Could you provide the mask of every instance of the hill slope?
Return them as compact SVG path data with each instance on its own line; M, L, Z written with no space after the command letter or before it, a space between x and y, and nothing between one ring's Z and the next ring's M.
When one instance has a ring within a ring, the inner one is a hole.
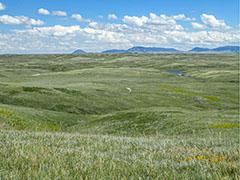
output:
M180 117L183 125L187 123L189 114L196 111L204 111L212 121L217 120L211 112L220 110L231 111L237 107L237 85L238 81L237 56L202 56L200 59L198 55L152 55L85 55L85 57L68 55L50 55L48 56L14 56L1 58L1 68L0 101L2 105L2 126L10 126L17 129L29 129L67 131L90 132L109 134L119 134L137 135L143 134L153 135L159 132L168 134L175 127L165 125L165 123L172 123ZM187 128L204 130L203 119L197 120L201 115L197 112L193 119L192 127ZM174 73L177 69L184 72L182 77ZM185 133L189 131L181 127L177 133ZM47 128L48 124L52 128Z

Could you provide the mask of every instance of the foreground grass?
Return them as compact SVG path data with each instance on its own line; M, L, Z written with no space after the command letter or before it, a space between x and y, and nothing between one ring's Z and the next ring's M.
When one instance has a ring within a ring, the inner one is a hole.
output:
M231 179L237 179L240 175L238 142L229 141L227 136L216 134L208 134L208 138L200 137L143 137L135 138L104 135L87 135L60 133L38 133L7 131L0 131L0 177L4 179L66 179L129 179L133 178L142 179L173 179L177 178L184 179L218 179L222 178Z

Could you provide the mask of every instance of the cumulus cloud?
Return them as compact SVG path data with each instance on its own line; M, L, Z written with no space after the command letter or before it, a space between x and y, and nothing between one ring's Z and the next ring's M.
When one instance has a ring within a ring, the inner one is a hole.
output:
M195 20L192 18L190 18L186 16L183 14L181 14L173 16L168 16L163 14L159 15L153 14L155 13L150 13L149 16L124 16L123 21L123 22L134 25L141 26L147 25L164 26L175 26L179 28L181 26L178 26L176 21L181 20L185 20L189 21L190 20ZM182 29L181 27L180 29Z
M51 13L48 9L40 8L39 10L38 8L38 13L43 15L47 15L60 16L67 16L67 12L58 10L56 11L52 11Z
M150 13L149 16L124 16L123 21L124 22L127 24L144 28L150 30L148 31L159 30L165 30L169 29L174 30L184 30L184 28L179 24L177 24L176 19L180 17L168 16L163 14L161 15L157 15L153 13Z
M84 22L89 22L87 23L93 22L89 19L85 19L84 17L81 16L83 15L77 14L73 14L71 17L71 18L77 20L75 21Z
M109 14L108 17L109 20L117 20L119 18L114 14Z
M53 10L52 15L59 16L67 16L67 13L64 11L54 11Z
M91 27L95 28L98 27L98 23L94 21L90 21L92 22L89 22L88 26Z
M198 30L202 30L207 28L206 25L195 22L192 22L191 24L193 28L193 29Z
M201 19L204 24L213 28L227 28L227 26L224 20L218 20L214 15L202 14L201 17Z
M82 32L84 32L86 36L90 37L92 39L97 40L101 42L117 44L127 43L127 44L131 42L127 39L126 39L124 34L122 33L115 32L106 30L98 29L96 29L88 27L89 28L86 28L82 29Z
M196 19L194 18L187 17L185 14L177 14L179 15L171 16L176 20L182 20L189 21L193 21Z
M147 24L148 18L145 16L138 17L136 16L124 16L123 21L124 22L128 24L139 26L143 26L146 22Z
M38 9L38 13L44 15L49 15L50 14L49 10L43 8L39 8L41 9Z
M76 20L80 22L84 22L84 18L79 14L73 14L71 17Z
M75 33L76 32L81 30L80 26L68 26L54 25L56 26L44 27L35 27L32 29L30 29L26 31L25 32L29 33L33 33L38 34L46 35L59 37L64 36ZM25 31L24 30L22 31L21 32L23 32ZM20 31L18 31L19 33Z
M0 16L0 24L18 25L32 25L39 26L44 24L44 22L40 20L33 19L25 16L15 16L4 15Z
M0 11L5 9L6 7L6 5L0 2Z

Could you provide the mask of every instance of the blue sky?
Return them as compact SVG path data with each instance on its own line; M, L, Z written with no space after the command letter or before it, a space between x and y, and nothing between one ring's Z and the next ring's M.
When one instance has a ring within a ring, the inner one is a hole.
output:
M213 47L221 45L238 44L239 40L239 0L180 0L112 0L90 0L86 1L80 0L0 0L0 53L64 53L79 48L89 51L100 51L104 49L119 48L124 49L135 45L154 46L174 47L182 49L188 49L195 46L202 46Z

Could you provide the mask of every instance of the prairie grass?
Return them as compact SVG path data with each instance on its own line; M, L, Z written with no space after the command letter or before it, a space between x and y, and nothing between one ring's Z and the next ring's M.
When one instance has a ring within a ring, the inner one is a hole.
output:
M137 54L113 55L88 54L80 56L74 55L18 55L0 56L0 179L125 179L240 179L239 144L239 60L237 54L161 54ZM179 76L168 72L172 69L182 71L187 75Z

